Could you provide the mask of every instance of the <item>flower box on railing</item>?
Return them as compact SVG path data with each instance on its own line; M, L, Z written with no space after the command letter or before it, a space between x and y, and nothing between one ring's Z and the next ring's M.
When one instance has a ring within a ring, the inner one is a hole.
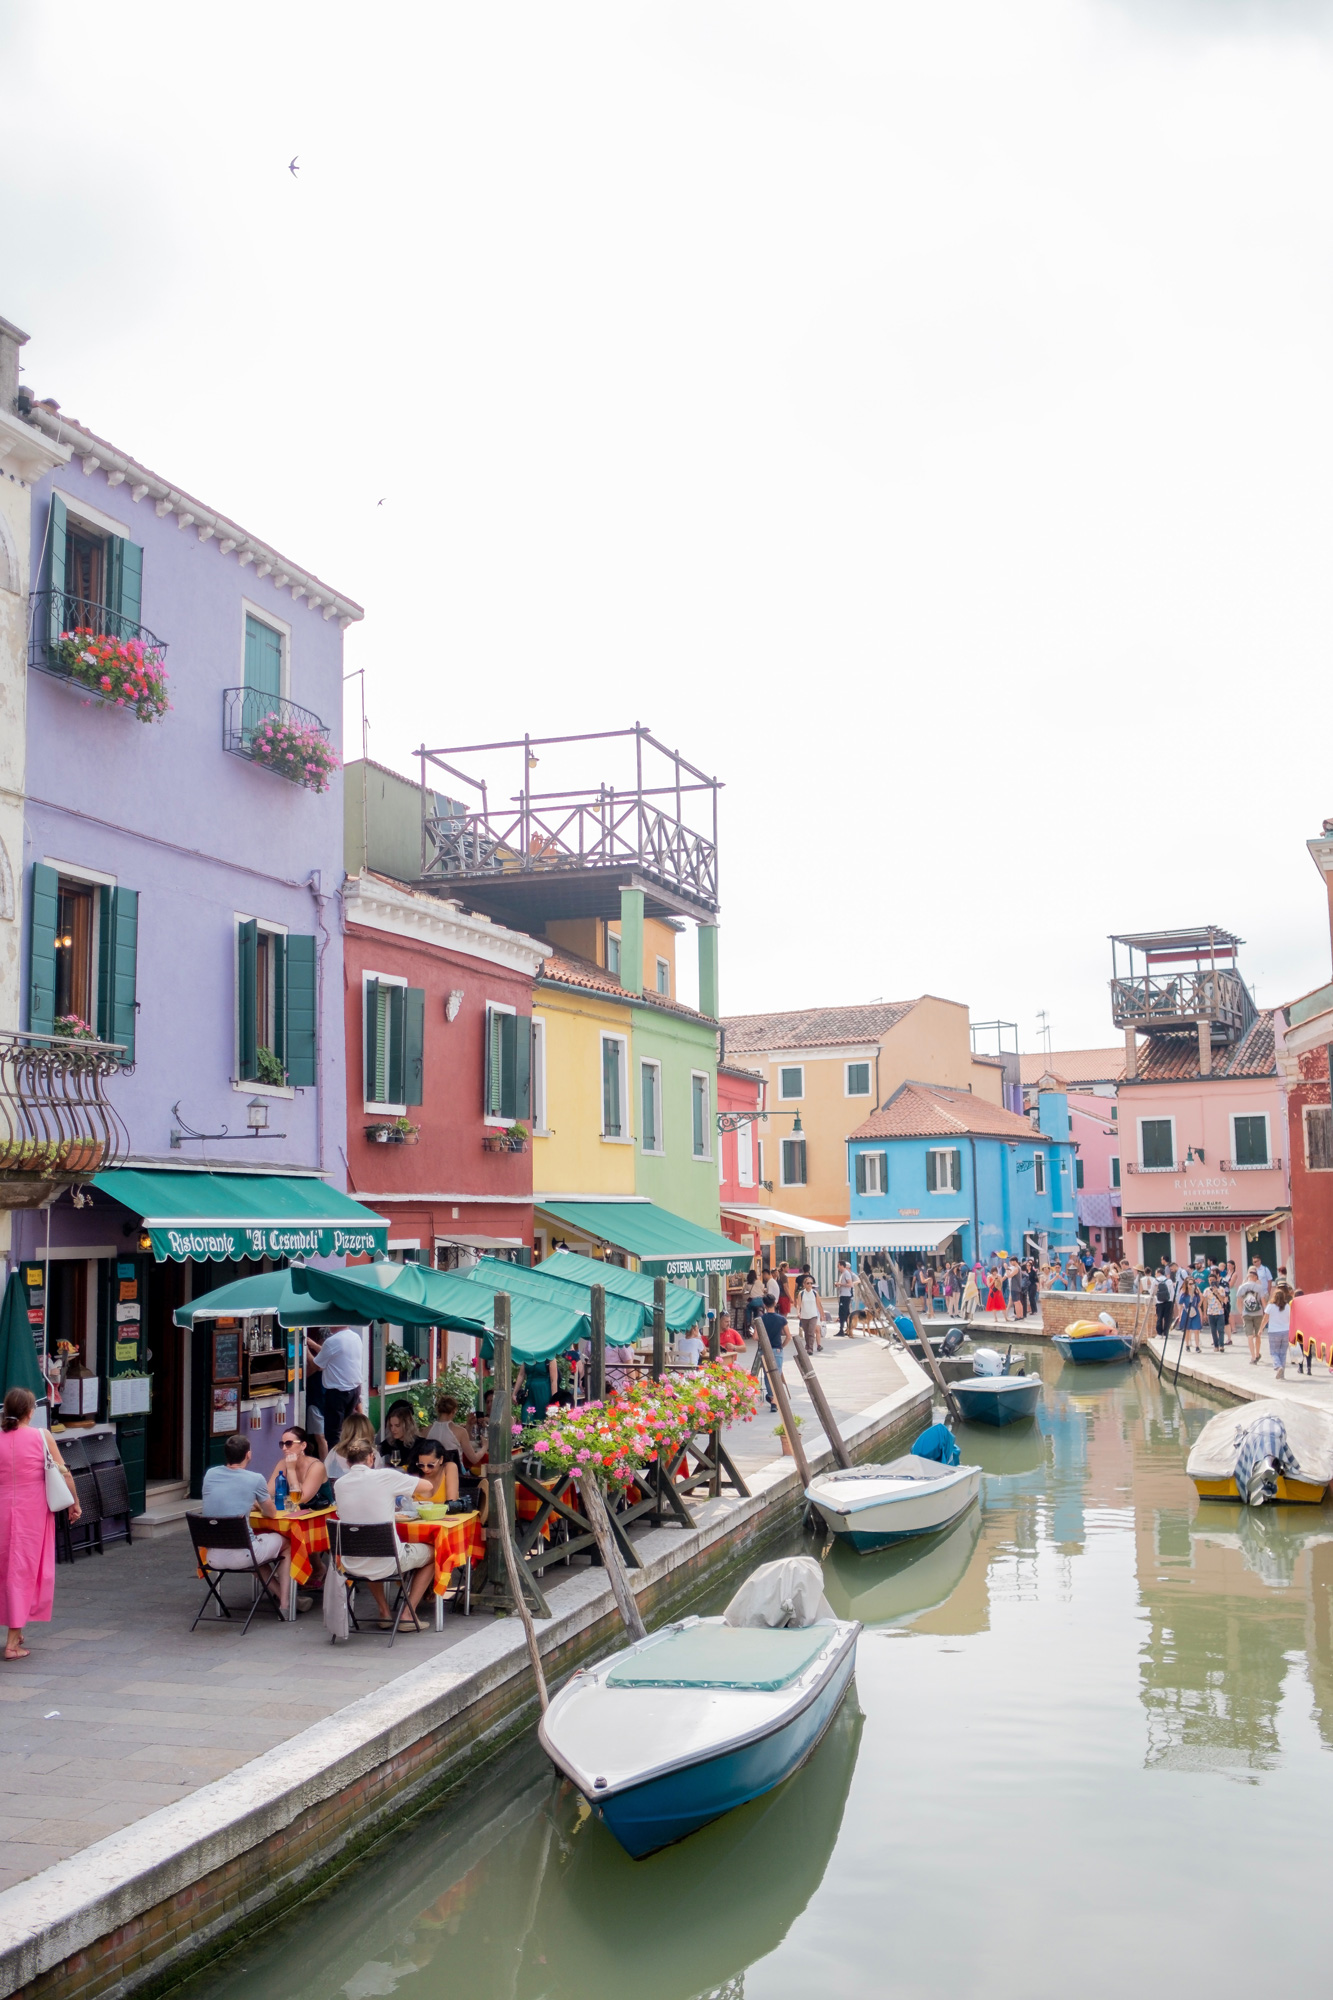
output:
M340 762L320 717L295 704L252 687L224 689L223 748L278 774L290 782L319 793L325 792Z
M90 701L132 712L142 723L159 720L170 707L164 663L165 645L143 626L100 604L59 591L34 593L31 608L29 665L81 690Z

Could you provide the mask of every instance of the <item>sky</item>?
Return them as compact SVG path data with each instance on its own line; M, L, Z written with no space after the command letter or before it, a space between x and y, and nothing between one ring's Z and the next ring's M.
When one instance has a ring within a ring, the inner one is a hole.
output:
M1241 963L1262 1006L1292 998L1329 978L1327 904L1304 844L1333 812L1327 669L1333 640L1333 7L1316 0L975 0L462 6L164 5L0 0L0 313L30 332L25 379L41 394L365 605L346 643L349 749L359 745L363 685L372 756L411 773L413 748L645 725L721 781L723 1012L944 994L1036 1046L1042 1009L1056 1048L1111 1042L1108 933L1214 922L1247 940ZM610 777L611 750L587 745L577 776Z

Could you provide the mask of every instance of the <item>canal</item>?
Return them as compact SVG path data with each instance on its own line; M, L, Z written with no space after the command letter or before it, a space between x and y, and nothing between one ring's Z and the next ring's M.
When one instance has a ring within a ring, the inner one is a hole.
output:
M1330 1955L1318 1873L1333 1740L1333 1508L1249 1511L1197 1500L1183 1470L1190 1441L1219 1406L1192 1389L1160 1385L1152 1364L1075 1371L1045 1347L1032 1354L1047 1383L1037 1422L1003 1431L963 1428L964 1457L986 1468L980 1505L943 1537L877 1558L827 1557L827 1592L838 1612L864 1620L854 1690L812 1761L779 1791L646 1861L632 1863L528 1741L489 1768L486 1781L401 1828L326 1891L181 1990L194 2000L598 2000L616 1993L642 2000L808 2000L808 1996L1117 1996L1152 1988L1188 2000L1320 1981Z

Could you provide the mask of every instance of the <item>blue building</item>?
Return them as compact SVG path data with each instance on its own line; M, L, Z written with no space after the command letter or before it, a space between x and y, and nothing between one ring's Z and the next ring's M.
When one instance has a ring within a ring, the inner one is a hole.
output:
M907 1081L849 1137L850 1243L856 1249L939 1255L944 1261L988 1259L993 1251L1021 1255L1076 1247L1075 1155L1065 1094L1044 1092L1039 1099L1037 1124L959 1088Z

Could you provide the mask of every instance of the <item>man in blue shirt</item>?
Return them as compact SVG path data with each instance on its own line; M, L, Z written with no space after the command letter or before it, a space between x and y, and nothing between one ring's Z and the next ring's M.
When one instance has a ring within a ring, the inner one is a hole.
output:
M277 1520L277 1511L263 1476L250 1467L250 1439L239 1432L227 1437L224 1448L224 1465L208 1467L202 1481L200 1512L222 1518L246 1518L255 1510L268 1519ZM279 1574L279 1601L285 1616L290 1584L290 1545L277 1530L259 1532L254 1535L255 1551L261 1564L281 1559ZM217 1569L249 1569L249 1555L240 1550L218 1550L210 1553L210 1563ZM297 1597L298 1610L310 1609L313 1597Z
M786 1317L770 1309L760 1316L761 1322L767 1334L777 1372L781 1374L783 1366L783 1349L790 1336ZM768 1406L772 1411L777 1408L771 1384L765 1369L764 1378Z

